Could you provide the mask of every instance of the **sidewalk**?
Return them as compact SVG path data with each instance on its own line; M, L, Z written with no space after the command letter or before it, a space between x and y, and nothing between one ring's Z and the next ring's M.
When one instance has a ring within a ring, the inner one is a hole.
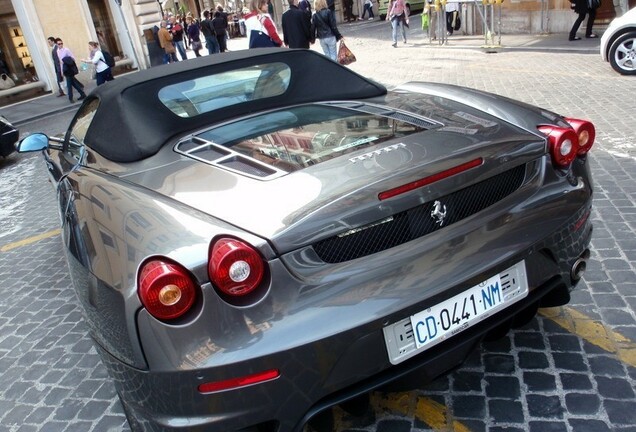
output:
M436 41L430 42L423 33L417 44L420 49L471 49L489 52L524 51L538 51L558 53L599 54L600 39L586 39L570 42L566 34L549 34L541 35L531 34L501 35L501 45L487 45L483 36L470 36L456 35L450 36L445 44L441 45ZM0 108L0 115L4 116L16 126L58 113L77 109L81 105L77 103L71 104L66 97L59 97L54 93ZM339 24L339 28L345 37L351 39L358 37L368 37L378 33L378 29L388 24L378 20ZM247 37L228 39L228 49L232 51L247 49ZM95 87L95 82L91 81L86 84L85 90L88 95ZM419 24L419 16L415 16L411 28L415 29ZM492 41L496 44L499 42L499 37L495 36ZM313 48L320 51L320 44L314 44ZM194 57L193 51L188 51L188 56ZM203 49L200 53L204 54L207 50Z

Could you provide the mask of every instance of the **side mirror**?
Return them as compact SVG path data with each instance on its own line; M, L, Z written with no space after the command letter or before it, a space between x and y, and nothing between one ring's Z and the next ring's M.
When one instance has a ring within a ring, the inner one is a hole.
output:
M22 139L19 143L17 147L17 152L22 153L40 151L46 149L49 144L49 137L42 133L34 133Z

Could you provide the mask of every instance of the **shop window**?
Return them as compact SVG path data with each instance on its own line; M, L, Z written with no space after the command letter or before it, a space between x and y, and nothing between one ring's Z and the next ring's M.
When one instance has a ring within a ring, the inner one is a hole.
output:
M25 69L33 68L33 63L24 37L22 31L20 27L11 27L10 32L15 49L21 61L24 68Z

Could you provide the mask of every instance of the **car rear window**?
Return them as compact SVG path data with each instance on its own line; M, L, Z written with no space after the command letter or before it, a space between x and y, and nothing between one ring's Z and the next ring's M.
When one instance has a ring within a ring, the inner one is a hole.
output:
M334 158L347 153L427 129L426 125L410 120L406 117L400 119L393 115L384 115L351 108L326 104L312 104L283 109L254 116L217 127L198 134L197 138L210 144L189 147L185 144L177 149L196 158L207 160L211 154L216 154L214 148L222 147L288 172L299 170Z
M281 95L286 91L289 85L291 74L290 66L278 62L223 72L217 74L196 78L167 86L161 89L158 95L161 102L175 114L185 118L191 117L244 102Z

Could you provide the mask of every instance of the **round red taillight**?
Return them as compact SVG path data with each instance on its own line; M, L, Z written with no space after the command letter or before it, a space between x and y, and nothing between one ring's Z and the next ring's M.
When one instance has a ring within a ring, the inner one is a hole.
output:
M567 168L575 158L577 154L579 145L578 142L578 136L573 129L547 125L538 126L538 130L546 135L548 139L549 147L553 163L560 168Z
M248 294L256 289L262 281L265 270L265 264L259 253L251 246L237 239L231 238L220 238L215 240L211 248L208 270L209 276L213 284L223 293L233 296L243 296Z
M145 263L141 268L139 273L138 294L143 305L151 315L160 320L171 320L179 317L186 313L193 305L196 297L197 286L187 270L178 264L158 259L154 259Z
M595 139L595 127L591 122L584 120L569 118L564 119L571 125L575 132L578 136L578 155L584 155L588 153L592 147L594 143Z

